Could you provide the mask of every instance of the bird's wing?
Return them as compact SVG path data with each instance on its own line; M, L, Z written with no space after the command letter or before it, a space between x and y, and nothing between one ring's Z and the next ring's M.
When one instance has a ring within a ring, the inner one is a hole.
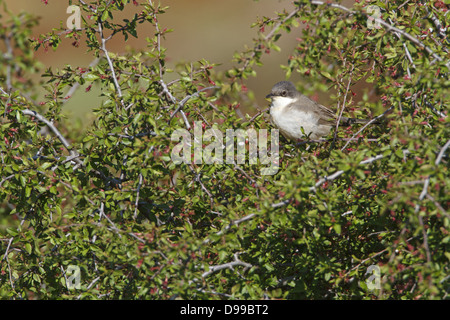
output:
M316 114L317 118L319 118L318 123L320 125L325 125L329 126L331 125L335 125L336 117L335 113L331 110L324 106L314 101L303 95L298 98L297 102L291 106L300 111L307 112L312 112Z
M335 125L336 117L335 113L331 110L324 106L318 103L316 103L316 109L319 116L319 119L318 124L321 125Z

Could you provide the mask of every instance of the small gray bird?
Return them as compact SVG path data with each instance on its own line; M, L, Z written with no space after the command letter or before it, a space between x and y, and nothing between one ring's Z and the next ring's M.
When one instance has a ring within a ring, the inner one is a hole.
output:
M286 138L296 140L304 138L309 135L311 139L316 140L328 134L332 128L336 126L337 118L334 112L314 101L297 91L293 83L288 81L282 81L275 84L266 98L271 98L270 114L273 123ZM366 123L371 120L341 117L340 124L347 126L354 123Z

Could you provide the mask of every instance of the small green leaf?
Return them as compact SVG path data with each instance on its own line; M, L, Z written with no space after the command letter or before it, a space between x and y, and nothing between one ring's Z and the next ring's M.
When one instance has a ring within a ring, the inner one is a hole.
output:
M26 185L26 177L22 175L20 175L19 178L20 182L22 187L25 187Z
M84 80L91 82L96 80L99 79L99 76L96 75L91 73L89 73L83 76Z
M46 162L44 163L40 166L42 170L46 170L48 168L52 166L52 163L48 162Z
M13 236L17 236L18 234L17 230L15 228L9 227L10 228L6 228L7 233Z
M339 224L334 224L333 229L334 227L334 229L337 234L341 234L341 225Z
M29 254L31 254L32 250L32 245L31 247L30 243L26 243L25 246L25 251Z

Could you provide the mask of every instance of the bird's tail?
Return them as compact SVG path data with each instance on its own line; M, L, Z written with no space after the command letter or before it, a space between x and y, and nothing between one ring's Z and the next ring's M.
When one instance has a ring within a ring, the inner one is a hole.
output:
M342 117L340 123L341 126L348 126L354 124L365 124L373 120L374 119L362 119L352 118ZM376 120L371 123L375 124L379 124L379 122L380 121Z

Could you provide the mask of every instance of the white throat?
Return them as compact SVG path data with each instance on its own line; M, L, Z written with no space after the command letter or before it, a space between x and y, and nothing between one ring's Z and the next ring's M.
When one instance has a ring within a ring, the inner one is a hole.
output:
M288 97L285 97L277 96L272 98L272 103L270 109L270 113L273 120L274 121L276 126L281 129L283 126L283 120L285 119L286 115L287 107L292 103L296 101L296 99Z
M272 102L271 113L273 108L277 109L277 111L280 111L290 104L296 101L296 99L294 98L277 96L272 98ZM278 110L279 109L281 110Z

